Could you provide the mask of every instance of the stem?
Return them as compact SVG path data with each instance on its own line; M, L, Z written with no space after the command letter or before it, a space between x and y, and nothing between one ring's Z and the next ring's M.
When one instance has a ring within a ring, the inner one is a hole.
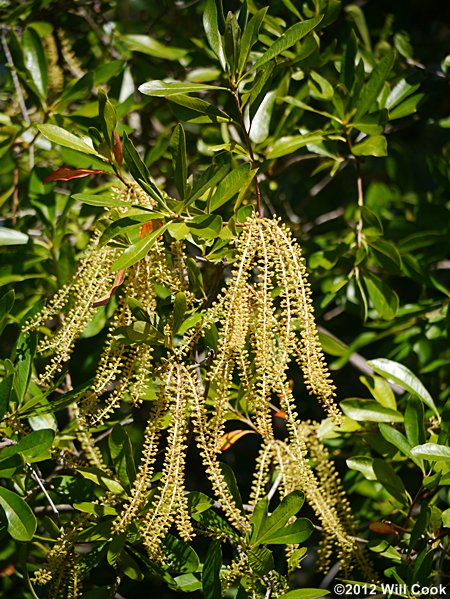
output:
M357 245L358 249L361 248L362 242L362 229L363 227L362 212L361 210L364 205L364 199L362 179L361 171L361 167L359 159L356 159L357 182L358 206L360 210L359 218L357 224L356 230L357 234Z
M251 164L253 169L257 169L258 165L255 159L251 142L248 132L245 125L243 115L242 108L235 84L232 82L230 82L231 86L231 92L234 98L238 113L240 125L244 138L247 149L251 160ZM261 196L257 176L256 174L254 179L255 183L255 192L257 204L257 210L259 218L263 217L261 200Z

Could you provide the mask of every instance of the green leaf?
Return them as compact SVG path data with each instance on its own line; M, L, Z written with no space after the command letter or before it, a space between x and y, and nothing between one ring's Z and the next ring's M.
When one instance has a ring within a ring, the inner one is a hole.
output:
M58 126L49 124L36 125L39 130L49 141L85 154L92 154L102 158L93 147L82 139Z
M172 154L172 162L175 179L175 183L181 199L184 200L186 195L186 183L188 175L187 168L186 139L184 130L180 122L175 128L170 141L170 147Z
M239 489L237 483L235 475L231 467L224 462L220 462L219 466L231 495L237 507L243 512L243 504Z
M155 80L142 84L138 89L142 94L157 97L164 97L181 94L196 93L213 90L227 90L227 88L208 84L187 82L183 82L160 80Z
M202 239L213 239L218 237L222 229L222 219L220 215L214 215L209 214L205 215L200 215L189 221L186 223L191 234Z
M187 304L186 296L184 292L178 292L175 297L173 311L173 315L172 334L175 335L180 328L184 320Z
M126 164L132 176L137 182L141 181L149 182L150 178L148 170L145 164L140 157L132 142L129 139L126 133L124 133L122 142L123 146L123 156Z
M387 79L387 77L394 63L395 57L395 53L392 51L386 54L374 68L367 82L363 87L357 101L357 110L352 120L357 121L368 112L371 112L377 108L376 101Z
M27 27L24 32L22 38L22 46L25 64L31 76L31 78L39 92L41 99L45 100L47 98L48 86L47 60L41 40L37 32L32 27Z
M222 564L222 554L220 541L214 540L210 545L206 554L202 571L202 588L205 599L220 599L222 595L220 577L220 571Z
M363 376L359 378L363 384L368 388L375 399L382 405L391 409L396 410L397 406L394 392L384 378L377 376L367 377Z
M14 374L10 374L2 379L0 383L0 421L8 411L9 407L9 403L11 392L13 386ZM0 460L1 458L1 451L0 453Z
M261 143L265 141L269 134L270 122L277 94L277 90L274 90L269 92L265 95L252 120L249 132L250 139L255 143Z
M298 518L295 522L289 524L267 536L263 539L265 544L298 544L304 542L313 532L314 528L310 520L303 518Z
M238 73L241 74L246 66L251 48L257 40L260 28L269 7L264 7L256 12L244 29L242 35L238 63Z
M255 63L248 71L252 71L259 68L292 46L316 28L318 24L322 21L324 15L322 15L295 24L283 33Z
M404 416L404 425L407 439L412 446L420 445L425 443L424 409L423 404L418 397L413 396L408 399Z
M383 358L368 361L368 364L374 371L383 376L392 382L396 383L411 394L417 396L426 405L432 409L440 421L440 415L431 396L419 379L405 366L397 362Z
M346 460L346 464L350 469L358 471L362 473L366 479L371 480L376 480L375 474L373 470L373 459L365 456L356 456Z
M394 428L384 423L379 423L379 429L384 438L395 447L401 451L405 455L413 461L417 466L423 470L423 464L421 460L416 458L411 451L413 447L412 445L402 433Z
M402 480L395 472L392 466L384 460L377 458L373 459L373 469L377 479L387 491L392 496L403 505L409 503L409 497Z
M184 57L188 52L187 50L169 45L162 44L151 36L145 35L130 34L126 35L121 35L120 40L125 43L126 47L133 52L139 52L157 58L168 60L173 60L177 61Z
M373 305L380 317L386 320L392 320L396 315L399 305L399 298L395 291L372 273L366 272L363 275L363 279L367 289L368 293Z
M130 488L136 477L136 471L131 443L128 435L126 431L120 424L116 424L108 438L108 444L112 462L116 473L119 480L126 489Z
M352 146L352 153L357 156L371 156L380 157L387 156L387 143L386 139L384 135L373 135L363 140L363 141Z
M143 258L155 243L159 237L163 234L170 224L172 222L170 221L126 249L123 253L113 264L111 268L113 272L128 268Z
M412 96L408 98L389 112L389 120L393 120L406 117L417 112L417 108L425 96L425 94L420 93Z
M111 477L111 476L98 468L90 467L79 467L75 469L85 478L92 481L101 487L115 495L126 497L127 495L122 485Z
M17 245L22 245L28 243L29 238L28 235L19 231L0 226L0 246Z
M226 175L219 184L214 194L209 203L209 212L213 212L226 203L238 193L245 182L247 178L251 168L249 164L242 164Z
M105 141L110 150L114 147L114 133L117 122L116 110L109 100L107 95L101 88L98 93L99 107L99 116L101 127Z
M376 401L354 398L349 398L340 402L340 405L345 415L357 421L386 422L403 422L403 415L398 411L385 407Z
M239 49L240 43L241 31L235 16L231 11L229 11L226 18L224 39L225 43L225 52L228 63L230 67L230 72L234 78L236 72L240 48Z
M176 573L189 573L198 571L200 565L200 561L197 554L191 546L187 543L170 534L167 534L162 543L162 550L164 554L164 561L169 570L172 575Z
M274 559L271 551L266 547L259 546L253 548L247 553L248 557L248 563L252 571L261 577L265 576L271 571L275 569Z
M65 88L63 93L55 105L59 113L63 111L64 107L77 100L84 99L88 96L94 85L94 77L91 70L79 79L74 80L72 85L68 84Z
M191 120L195 118L195 122L199 122L198 117L203 114L205 118L205 122L227 122L232 120L230 116L214 105L202 99L183 94L176 94L174 95L168 96L168 100L186 108L193 112L192 117L185 120Z
M401 79L392 89L390 93L385 102L385 107L390 111L404 100L411 95L420 87L420 83L411 84L405 79Z
M288 136L281 137L274 142L267 155L268 159L278 158L294 152L297 150L310 144L316 144L322 142L324 139L324 135L320 132L311 132L302 135Z
M426 444L419 445L415 447L411 450L412 454L417 458L425 459L429 461L450 461L450 448L446 446L433 443L424 443Z
M326 595L327 595L331 592L325 589L304 588L302 589L294 590L280 596L280 599L319 599Z
M121 200L113 196L109 193L105 194L93 194L77 193L71 197L76 200L93 206L110 207L130 207L130 203Z
M17 494L3 487L0 487L0 504L6 515L8 524L7 528L9 533L15 540L23 542L31 541L37 528L37 520L28 504Z
M275 510L269 517L265 518L261 525L254 528L250 537L250 541L251 545L259 545L267 542L267 539L273 537L279 530L284 528L290 518L294 516L301 508L304 502L304 495L299 491L295 491L285 496ZM261 512L264 508L264 503L261 508Z
M219 60L223 70L226 71L226 63L222 38L220 34L218 19L217 8L215 0L207 0L203 16L203 24L208 42L211 48Z

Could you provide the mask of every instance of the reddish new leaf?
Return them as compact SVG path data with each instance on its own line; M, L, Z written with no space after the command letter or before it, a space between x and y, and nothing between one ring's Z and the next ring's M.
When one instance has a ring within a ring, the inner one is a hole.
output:
M86 169L70 169L66 167L63 167L48 175L43 179L43 184L55 181L66 181L74 179L79 178L85 177L90 175L104 172L106 172L102 170Z
M383 534L387 535L392 534L398 534L398 533L395 526L391 523L385 522L381 521L383 522L373 522L369 524L370 531L371 530L379 534Z
M121 167L123 162L123 150L122 145L119 134L118 134L117 130L114 130L114 143L113 150L114 156L119 167Z
M110 291L101 298L94 302L93 306L96 307L106 305L110 300L112 296L117 290L123 282L126 270L127 269L122 269L117 272L116 276Z
M228 449L242 437L249 434L254 432L250 430L235 430L228 432L223 435L220 440L220 451L222 452Z

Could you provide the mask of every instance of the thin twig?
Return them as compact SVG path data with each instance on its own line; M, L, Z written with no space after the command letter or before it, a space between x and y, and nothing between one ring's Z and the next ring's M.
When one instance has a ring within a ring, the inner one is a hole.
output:
M356 229L357 235L357 244L358 250L362 245L362 234L363 224L362 213L362 209L364 205L364 199L362 178L361 171L361 167L359 159L356 160L357 184L357 190L358 198L357 198L359 210L360 211Z
M39 486L48 502L51 510L59 519L59 512L53 501L49 495L40 477L38 469L33 465L27 462L27 466L30 468L32 477Z

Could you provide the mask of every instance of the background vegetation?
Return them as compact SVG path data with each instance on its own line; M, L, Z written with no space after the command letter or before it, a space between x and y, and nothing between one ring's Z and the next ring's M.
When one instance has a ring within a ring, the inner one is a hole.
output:
M36 337L53 335L57 318L30 335L20 328L44 306L44 301L72 279L97 222L122 259L115 270L134 265L150 247L139 242L143 221L159 229L168 252L176 240L186 240L189 289L194 302L179 313L173 290L160 284L157 289L157 315L164 326L178 317L180 326L172 331L172 347L209 307L231 273L232 242L256 205L255 180L259 187L262 214L279 216L300 243L309 273L320 336L345 418L337 429L309 395L296 366L288 371L302 420L320 422L318 432L338 470L357 521L356 536L372 561L376 581L406 584L404 596L411 597L414 582L429 587L448 582L450 507L450 416L448 319L450 206L449 189L448 15L441 3L319 0L271 2L266 12L261 2L203 2L4 0L0 2L1 24L0 159L0 286L1 369L0 398L0 597L140 597L144 591L168 598L186 592L210 598L220 597L219 569L232 561L236 547L221 535L220 505L204 508L216 517L189 546L175 536L166 536L166 564L148 559L136 530L122 542L111 537L111 513L102 504L123 505L139 463L149 406L155 397L152 387L138 409L123 401L119 411L90 431L110 474L102 476L86 466L87 456L75 429L77 403L94 374L118 297L97 308L55 384L38 385L50 356L36 354ZM319 597L327 591L304 591L308 588L332 589L334 577L343 577L336 556L323 574L316 570L321 524L307 504L300 511L316 527L287 577L294 597ZM37 586L32 574L44 565L63 529L72 530L81 590L70 579L55 585ZM258 434L226 436L221 460L232 468L245 504L260 443ZM269 576L288 573L282 545L267 543L272 555L253 569L258 582L237 576L226 597L278 596ZM120 213L114 199L123 181L135 181L154 203L154 214ZM212 493L191 438L185 488L199 498ZM248 430L243 405L237 396L226 432ZM287 437L284 414L274 397L274 429L281 440ZM168 346L153 335L139 339L163 356ZM370 582L357 567L349 576L352 584ZM207 338L203 367L207 368L208 352L218 340ZM77 528L80 514L89 516L89 527ZM124 342L137 341L126 330Z

